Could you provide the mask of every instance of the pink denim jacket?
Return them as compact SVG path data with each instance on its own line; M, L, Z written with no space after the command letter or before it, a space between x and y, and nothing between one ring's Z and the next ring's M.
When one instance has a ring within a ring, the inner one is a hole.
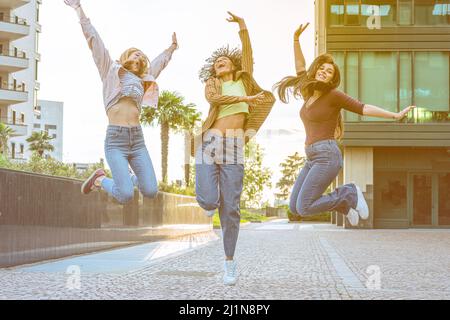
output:
M121 85L119 75L119 70L124 67L118 62L112 59L110 55L98 33L88 18L80 19L81 26L98 69L103 85L103 95L104 105L107 113L114 99L118 95L121 90ZM143 79L144 85L144 95L142 105L146 106L155 107L158 105L159 90L156 79L164 68L166 67L171 59L173 52L172 50L167 49L153 60L147 74Z

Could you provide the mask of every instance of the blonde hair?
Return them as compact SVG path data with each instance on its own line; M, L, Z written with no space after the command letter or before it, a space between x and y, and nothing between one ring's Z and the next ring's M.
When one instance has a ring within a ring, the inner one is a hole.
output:
M134 72L136 75L142 78L148 73L150 65L150 62L147 56L140 50L136 48L130 48L125 51L121 56L119 60L120 63L123 67L131 72L130 67L131 67L130 63L127 63L127 61L132 54L136 52L141 52L142 54L141 58L139 60L139 68L137 72Z

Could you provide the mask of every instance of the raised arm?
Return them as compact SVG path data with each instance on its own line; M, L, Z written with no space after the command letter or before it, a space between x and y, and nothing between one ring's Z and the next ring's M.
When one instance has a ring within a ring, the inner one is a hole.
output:
M163 69L167 66L171 59L174 51L179 48L178 47L178 43L176 35L176 33L173 33L172 38L172 42L171 46L162 52L161 54L151 61L151 65L150 72L152 76L156 79L159 76Z
M99 72L102 79L103 80L106 76L113 61L110 55L98 33L87 17L81 5L80 0L63 0L67 5L75 9L79 17L80 22L82 29L88 43L89 48L91 49L94 60Z
M294 36L294 52L295 62L296 72L298 76L302 72L306 71L306 63L300 44L300 37L301 35L306 29L309 25L309 23L305 24L307 25L300 25L298 29L295 31Z
M235 15L230 12L227 13L231 16L226 21L233 23L238 23L240 28L239 35L241 40L242 46L242 70L247 72L253 75L253 66L254 62L253 57L253 53L250 38L246 24L244 19Z

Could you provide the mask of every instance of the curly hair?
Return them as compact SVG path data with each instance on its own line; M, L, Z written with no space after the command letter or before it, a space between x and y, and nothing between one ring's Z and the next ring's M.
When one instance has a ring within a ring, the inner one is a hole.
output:
M215 72L214 65L218 58L222 57L226 57L230 59L235 67L236 67L236 71L242 70L242 53L240 49L236 48L231 48L231 50L229 46L224 46L214 51L210 58L205 60L205 64L202 68L199 73L199 77L202 82L206 82L210 78L216 76Z

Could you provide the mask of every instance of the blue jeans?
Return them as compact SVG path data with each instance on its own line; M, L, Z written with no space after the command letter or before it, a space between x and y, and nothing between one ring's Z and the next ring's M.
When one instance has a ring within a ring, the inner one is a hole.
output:
M145 197L154 198L157 194L158 190L156 177L150 156L146 148L141 126L133 127L112 126L108 126L105 142L105 153L108 164L112 172L113 179L105 178L102 182L102 188L119 202L124 204L133 199L135 186L139 187L139 189ZM134 175L129 171L129 165L133 171Z
M224 250L227 257L234 257L240 226L240 200L243 187L244 168L243 159L243 148L244 142L242 138L224 137L214 134L205 134L204 141L201 149L198 150L196 156L196 198L200 206L207 211L218 209L219 213L222 230Z
M357 193L355 184L347 184L338 188L331 193L322 195L336 178L343 164L342 155L335 140L323 140L308 146L305 148L307 160L298 177L293 188L290 200L290 209L292 213L300 215L313 215L328 211L336 211L346 215L351 208L356 208L357 202Z

